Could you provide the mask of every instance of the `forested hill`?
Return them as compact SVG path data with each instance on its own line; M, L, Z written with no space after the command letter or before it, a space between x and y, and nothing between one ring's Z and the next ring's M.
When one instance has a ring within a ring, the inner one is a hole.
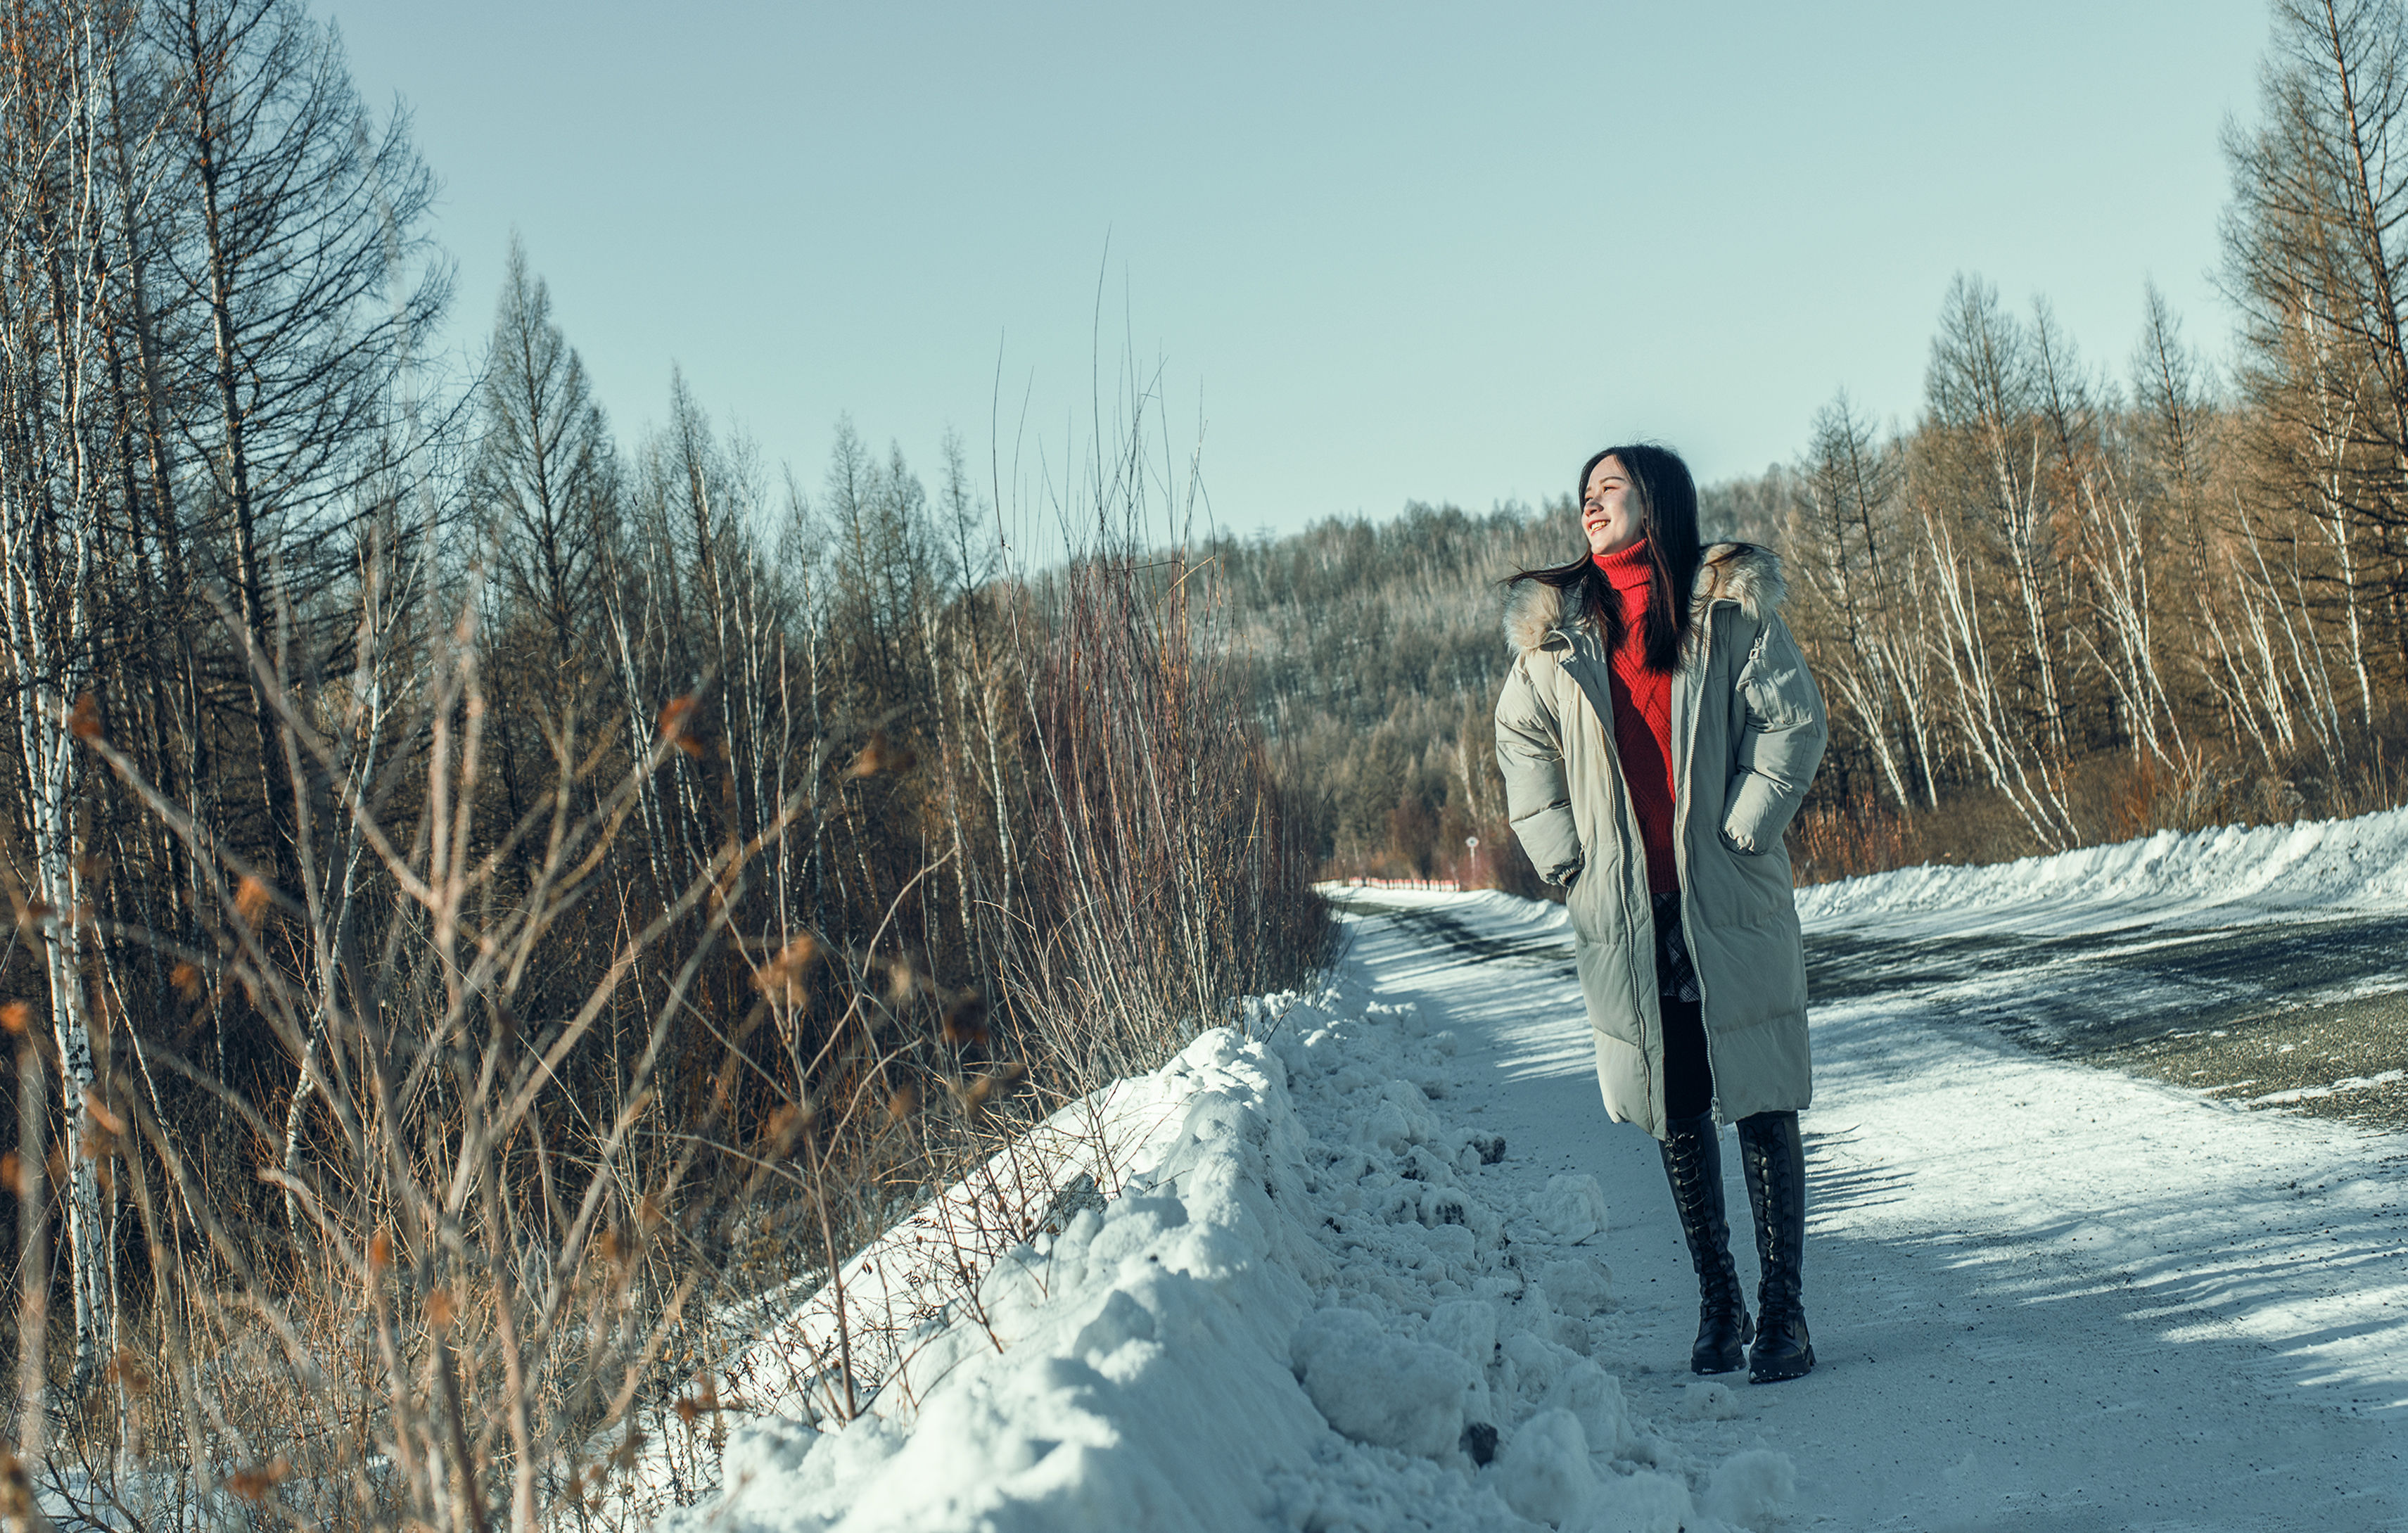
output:
M1528 881L1504 822L1502 787L1491 752L1491 709L1511 657L1500 631L1504 579L1519 568L1562 562L1581 542L1569 495L1541 509L1507 502L1484 514L1412 502L1392 521L1333 517L1283 538L1218 539L1210 548L1243 681L1285 778L1308 807L1329 872L1407 877L1459 876L1471 835L1481 838L1479 877L1523 888ZM1764 481L1749 480L1703 492L1700 513L1709 537L1766 537Z
M1799 462L1700 491L1701 536L1767 544L1783 556L1789 591L1784 612L1822 687L1833 728L1829 752L1788 841L1801 882L1927 861L1987 862L2168 829L2353 814L2402 802L2408 710L2408 527L2351 511L2279 454L2281 418L2208 397L2154 301L2142 369L2125 404L2099 376L2040 388L2053 338L2044 319L2020 325L1979 282L1959 282L1934 349L1930 408L1904 433L1880 434L1842 397L1819 414ZM1444 877L1538 893L1508 829L1491 747L1490 711L1510 658L1498 627L1505 577L1581 547L1566 495L1541 509L1507 503L1483 515L1415 503L1390 522L1334 518L1283 538L1220 539L1209 550L1239 676L1329 876ZM2017 367L1992 378L1979 360L2001 355Z

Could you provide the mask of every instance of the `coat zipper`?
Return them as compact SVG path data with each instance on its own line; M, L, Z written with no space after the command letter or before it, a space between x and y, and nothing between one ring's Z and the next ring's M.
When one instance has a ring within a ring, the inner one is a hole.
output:
M1634 925L1645 962L1631 965L1637 1004L1641 1016L1652 1003L1657 1011L1656 1047L1653 1056L1643 1045L1639 1051L1650 1102L1655 1109L1659 1128L1670 1120L1661 1067L1665 1049L1659 989L1648 981L1655 972L1657 940L1654 931L1651 895L1650 907ZM1604 694L1602 753L1609 772L1620 790L1624 817L1624 838L1630 840L1637 827L1627 782L1623 778L1618 752L1615 715L1609 676ZM1574 652L1594 668L1610 670L1610 660L1592 638L1590 647L1596 653L1583 652L1578 635L1567 630L1566 637L1572 641ZM1576 688L1591 698L1593 710L1597 695L1575 680ZM1681 855L1676 833L1676 867ZM1643 835L1632 841L1643 849ZM1684 881L1684 922L1686 922ZM1629 915L1626 900L1625 918ZM1676 786L1676 803L1680 802Z
M1675 781L1676 808L1675 858L1679 878L1684 942L1689 945L1692 970L1699 989L1700 1029L1704 1039L1713 1093L1711 1107L1715 1119L1720 1120L1719 1071L1713 1061L1713 1034L1707 1021L1710 992L1704 966L1698 962L1689 903L1692 884L1687 865L1689 810L1692 800L1695 747L1699 726L1698 709L1703 695L1703 682L1712 660L1713 613L1717 603L1710 599L1699 618L1702 623L1694 688L1684 684L1684 690L1697 695L1689 704L1685 737L1681 743L1682 757Z

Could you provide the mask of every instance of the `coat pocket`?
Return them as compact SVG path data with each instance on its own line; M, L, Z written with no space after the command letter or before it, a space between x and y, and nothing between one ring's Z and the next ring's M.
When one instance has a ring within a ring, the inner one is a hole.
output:
M1582 989L1585 1011L1594 1031L1631 1049L1644 1049L1641 999L1632 970L1633 953L1626 943L1583 939L1574 943L1574 966ZM1652 983L1652 965L1647 977Z
M1580 842L1581 868L1575 880L1567 889L1566 905L1574 932L1583 940L1599 943L1627 941L1627 913L1619 908L1627 870L1621 847L1593 832Z
M1793 897L1791 866L1784 843L1776 838L1766 850L1756 853L1726 849L1723 860L1725 875L1732 881L1732 905L1741 923L1753 923L1776 910Z
M1603 881L1594 855L1584 846L1584 858L1580 870L1566 890L1565 902L1570 922L1576 937L1584 941L1593 942L1598 940L1600 936L1595 904L1596 890Z

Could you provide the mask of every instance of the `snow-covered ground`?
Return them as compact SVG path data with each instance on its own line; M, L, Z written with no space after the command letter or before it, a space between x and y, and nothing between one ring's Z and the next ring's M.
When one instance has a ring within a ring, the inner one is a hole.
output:
M1773 1387L1696 1381L1684 1369L1697 1300L1652 1140L1603 1119L1559 910L1486 895L1383 893L1356 910L1343 972L1256 1041L1223 1029L1116 1099L1129 1125L1121 1196L999 1266L969 1305L922 1330L908 1380L842 1431L766 1417L736 1427L724 1498L678 1518L682 1528L2408 1528L2408 1140L2260 1110L2023 1051L1914 993L1841 1001L1816 1009L1817 1105L1806 1117L1811 1206L1807 1297L1821 1364L1811 1378ZM2408 906L2408 815L2319 826L2164 838L1999 868L1916 870L1804 892L1800 909L1816 928L1940 937L2266 919ZM1753 1272L1742 1211L1733 1245Z
M684 1526L766 1529L1513 1528L1541 1524L1598 1529L1763 1526L1788 1499L1792 1468L1727 1425L1738 1407L1726 1384L1696 1383L1659 1412L1634 1413L1617 1378L1591 1356L1617 1327L1603 1191L1593 1169L1531 1176L1527 1154L1488 1126L1504 1083L1461 1068L1458 1039L1412 1005L1383 1004L1346 981L1267 1010L1263 1041L1214 1030L1122 1102L1122 1112L1168 1128L1140 1135L1122 1195L999 1265L951 1325L932 1328L869 1415L825 1435L791 1419L739 1426L726 1459L727 1497L682 1520Z

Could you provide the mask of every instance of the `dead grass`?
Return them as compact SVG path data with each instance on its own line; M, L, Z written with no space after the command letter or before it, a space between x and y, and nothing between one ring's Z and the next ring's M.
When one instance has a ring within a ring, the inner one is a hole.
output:
M1025 601L1015 642L1026 685L1010 740L1025 764L1011 844L939 851L892 898L875 929L849 937L786 917L774 883L843 811L805 781L743 830L730 814L692 876L650 905L607 877L616 846L645 824L650 783L697 747L676 704L661 710L647 754L619 769L564 717L544 795L514 826L479 824L485 700L477 645L444 650L411 719L410 791L380 791L326 722L278 693L298 799L324 802L293 888L246 863L219 827L185 815L95 728L84 743L176 840L213 896L210 946L166 953L199 1017L235 1007L272 1030L290 1069L258 1083L224 1079L165 1041L122 1029L103 1038L88 1136L134 1258L112 1280L114 1344L96 1382L72 1378L49 1265L62 1061L36 1029L19 1032L20 1152L7 1168L26 1215L16 1341L24 1405L0 1483L34 1487L63 1522L90 1526L620 1529L710 1493L733 1409L851 1419L904 1368L922 1320L976 1315L979 1277L1076 1198L1115 1188L1123 1153L1093 1112L1039 1123L1234 1016L1238 996L1297 980L1328 959L1332 931L1259 742L1195 642L1182 569L1110 557L1082 562ZM908 916L963 922L991 978L968 986L935 972ZM877 733L862 749L812 756L845 781L901 777L920 764ZM533 974L580 986L566 1010L537 1005ZM236 1128L229 1139L170 1105L199 1095ZM1010 898L947 910L936 893L1002 888ZM148 931L87 917L108 942L157 941ZM865 1246L912 1210L896 1245ZM524 875L507 852L538 848Z

